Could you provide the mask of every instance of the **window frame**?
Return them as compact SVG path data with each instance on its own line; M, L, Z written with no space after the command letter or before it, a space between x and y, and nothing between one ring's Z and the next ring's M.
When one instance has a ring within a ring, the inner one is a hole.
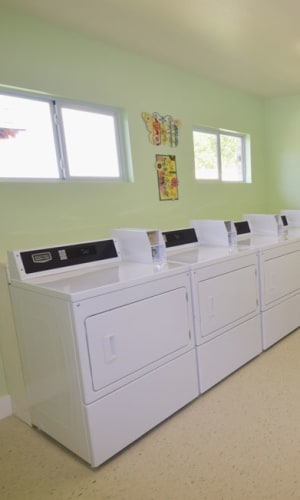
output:
M194 170L195 180L200 183L227 183L240 184L251 183L251 170L249 150L250 138L247 134L224 129L202 126L193 126L193 141L194 163ZM214 135L216 138L216 144L217 170L218 178L214 179L204 178L196 178L196 160L195 151L194 132ZM241 154L242 176L242 180L230 180L222 179L222 159L221 136L228 136L241 139Z
M111 183L123 183L133 181L133 177L131 157L129 149L129 138L128 123L125 117L124 111L120 108L78 101L71 99L63 99L43 94L32 92L14 90L0 87L0 95L43 102L49 104L50 117L53 135L53 144L55 149L57 164L57 177L0 177L0 182L46 182L50 183L65 182L88 182ZM76 176L70 175L67 156L67 152L63 129L63 125L61 111L61 107L82 111L87 111L109 116L113 118L119 170L119 176Z

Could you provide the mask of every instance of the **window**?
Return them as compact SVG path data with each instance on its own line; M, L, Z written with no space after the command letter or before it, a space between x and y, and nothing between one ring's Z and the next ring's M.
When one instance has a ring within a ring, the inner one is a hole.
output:
M23 96L0 94L0 179L52 179L75 180L82 179L125 180L124 160L125 156L123 148L121 118L119 110L112 108L105 108L55 100Z
M246 164L246 135L233 132L216 129L198 128L193 130L194 151L195 165L195 174L196 180L205 180L230 182L246 182L250 181L250 172L247 171Z

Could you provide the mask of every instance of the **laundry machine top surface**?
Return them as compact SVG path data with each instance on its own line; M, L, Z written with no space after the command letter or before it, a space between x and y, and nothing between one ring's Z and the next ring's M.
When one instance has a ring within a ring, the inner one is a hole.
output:
M27 289L34 289L39 292L58 296L73 301L80 300L112 291L117 289L124 288L145 282L188 271L188 267L183 266L178 263L167 262L159 265L128 262L121 262L114 265L110 265L99 267L95 266L87 269L70 271L59 274L49 275L24 281L12 280L12 285Z
M238 251L245 250L254 249L259 250L275 248L282 248L283 250L287 249L289 245L300 241L300 230L298 234L292 232L288 234L283 237L276 236L260 235L252 234L245 238L245 237L240 239L237 236L237 247Z
M200 245L193 248L187 248L181 247L181 249L177 248L174 250L168 251L167 256L168 263L176 262L189 265L193 267L205 266L217 262L219 263L238 258L246 255L255 253L255 249L245 247L241 249L237 246L233 247L225 246L204 246Z
M152 263L143 263L122 261L110 240L105 241L105 249L108 241L111 246L109 253L105 250L104 258L100 252L96 259L96 250L94 251L94 243L102 248L104 240L97 242L91 242L60 247L55 247L26 251L14 251L8 252L8 274L11 285L37 292L57 296L65 300L76 301L124 288L174 275L188 271L188 266L170 262ZM26 271L26 258L29 263Z

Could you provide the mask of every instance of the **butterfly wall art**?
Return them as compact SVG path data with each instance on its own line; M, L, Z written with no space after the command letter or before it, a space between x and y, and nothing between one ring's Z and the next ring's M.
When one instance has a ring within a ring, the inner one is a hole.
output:
M178 139L179 129L181 123L178 119L174 119L171 115L167 115L163 116L156 112L152 113L142 112L142 117L145 123L147 129L149 133L149 139L152 144L156 146L166 146L175 147L178 145L179 137Z

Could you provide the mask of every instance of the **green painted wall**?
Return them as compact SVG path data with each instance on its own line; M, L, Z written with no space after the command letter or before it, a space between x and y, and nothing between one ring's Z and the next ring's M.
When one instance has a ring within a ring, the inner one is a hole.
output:
M0 398L1 396L1 395L5 395L7 392L7 388L5 376L4 369L1 357L0 358Z
M271 189L268 189L268 208L270 212L277 212L282 209L287 208L295 208L300 209L300 139L300 95L265 100L265 108L265 117L267 166L266 173L267 177L270 181L270 185Z
M240 218L244 212L264 211L267 204L266 193L264 151L264 104L262 100L238 91L208 81L173 67L169 67L149 59L103 44L98 41L20 15L12 10L2 9L0 11L0 84L44 92L56 96L121 107L126 111L129 128L135 182L126 184L84 183L0 183L0 230L0 260L6 260L6 249L13 249L107 237L111 227L152 227L164 229L186 226L191 218ZM201 184L194 181L192 125L208 125L247 133L251 135L252 183L243 185L231 184ZM171 114L182 122L178 148L156 147L150 144L141 115L143 111ZM176 154L180 200L172 202L159 202L154 160L157 153Z

